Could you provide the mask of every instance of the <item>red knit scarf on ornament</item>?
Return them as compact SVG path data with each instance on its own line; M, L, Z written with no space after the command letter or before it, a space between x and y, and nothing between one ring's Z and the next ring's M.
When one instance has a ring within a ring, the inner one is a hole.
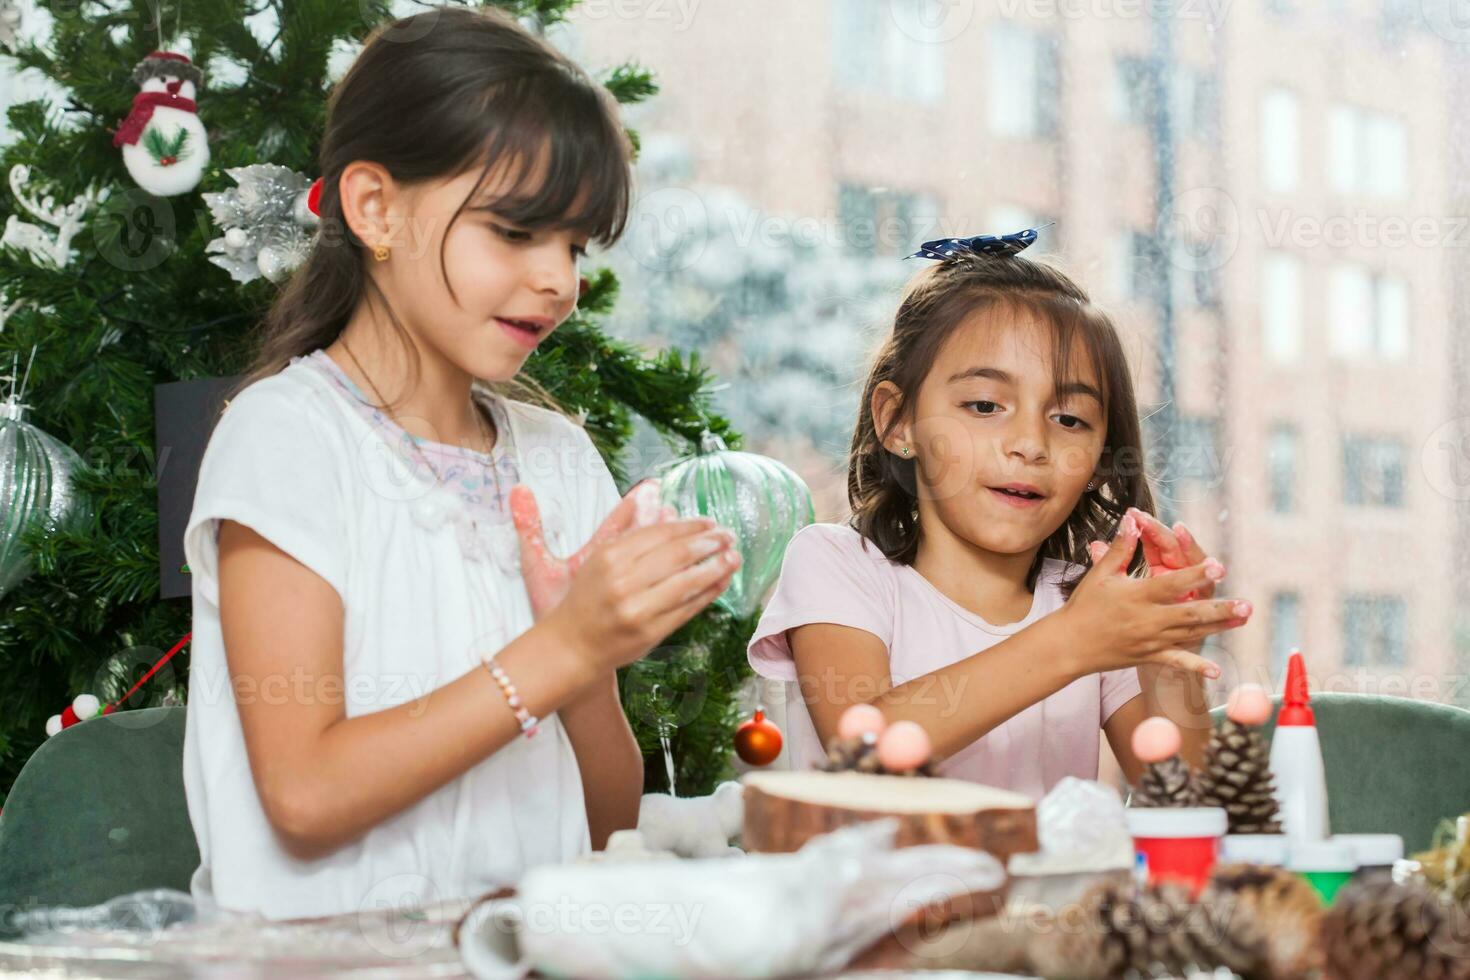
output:
M197 103L172 92L147 91L138 93L134 98L129 115L119 126L114 135L113 145L117 147L125 144L136 144L150 121L155 108L164 106L178 109L197 114Z

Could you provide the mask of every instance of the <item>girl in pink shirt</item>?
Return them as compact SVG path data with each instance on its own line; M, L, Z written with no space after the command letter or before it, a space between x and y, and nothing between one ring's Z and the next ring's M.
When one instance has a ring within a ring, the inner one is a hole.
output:
M1219 668L1199 655L1205 637L1245 624L1253 610L1247 602L1214 598L1224 571L1181 523L1169 528L1153 518L1132 380L1116 329L1075 283L1058 270L1016 255L1036 234L928 243L919 255L940 260L913 278L868 374L849 458L849 522L807 526L791 540L776 589L749 644L749 660L759 674L789 682L787 732L792 768L809 768L820 760L846 706L872 702L892 721L915 720L931 735L940 773L1040 796L1067 775L1096 779L1101 730L1131 783L1142 770L1129 745L1134 727L1153 714L1170 715L1184 731L1184 757L1197 765L1209 731L1204 678L1219 677Z

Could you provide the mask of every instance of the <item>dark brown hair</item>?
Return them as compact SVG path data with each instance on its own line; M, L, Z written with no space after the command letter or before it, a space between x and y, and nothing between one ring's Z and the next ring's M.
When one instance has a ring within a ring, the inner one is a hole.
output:
M1092 539L1110 539L1128 506L1152 512L1152 496L1145 473L1141 434L1131 376L1115 326L1068 276L1050 265L1018 257L967 254L935 264L917 274L906 286L890 333L872 357L849 455L848 490L852 526L894 563L913 564L922 534L918 513L916 462L895 457L883 443L904 420L912 421L915 397L948 337L977 313L998 310L1028 313L1051 328L1053 342L1053 380L1059 386L1071 380L1069 366L1073 345L1079 338L1103 385L1106 430L1096 489L1085 493L1069 517L1042 545L1028 574L1027 588L1034 591L1043 558L1060 559L1083 567L1091 563L1086 547ZM885 432L876 431L872 405L875 388L887 380L903 394ZM1079 576L1062 584L1068 596Z
M480 166L479 180L449 222L450 229L493 171L504 167L508 189L492 204L497 214L527 229L577 229L605 248L624 231L631 194L631 145L611 94L563 54L498 11L443 6L378 27L331 94L319 156L321 232L308 257L277 296L267 316L258 354L237 391L284 368L292 358L333 343L365 297L385 299L367 274L365 246L346 229L339 189L340 177L350 162L375 161L404 184L453 178ZM505 387L554 408L556 404L533 384L519 378ZM417 353L387 302L388 315L418 369Z

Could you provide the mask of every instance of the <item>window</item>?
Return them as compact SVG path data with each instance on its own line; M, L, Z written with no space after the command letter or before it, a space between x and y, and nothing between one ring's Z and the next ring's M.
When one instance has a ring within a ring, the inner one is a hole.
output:
M1347 436L1343 441L1344 502L1353 506L1404 507L1405 465L1405 452L1402 442L1392 439Z
M833 54L835 75L840 84L856 90L875 91L897 98L926 103L938 102L944 96L945 46L902 29L895 19L901 13L887 0L845 0L831 6L833 13Z
M1330 271L1328 301L1330 349L1335 356L1346 358L1378 357L1390 360L1402 360L1407 357L1409 341L1409 300L1407 283L1399 277L1385 274L1376 274L1365 267L1339 262Z
M1213 488L1222 482L1223 465L1219 451L1218 424L1215 418L1192 416L1182 416L1178 422L1174 451L1176 462L1172 468L1177 477L1198 480Z
M1269 252L1264 259L1261 280L1261 318L1264 348L1268 359L1277 364L1287 364L1298 360L1302 349L1302 263L1293 255L1282 252Z
M1291 513L1295 508L1295 492L1297 468L1298 438L1296 429L1292 425L1278 424L1271 427L1267 441L1267 474L1272 511L1281 514Z
M996 23L987 37L988 97L990 129L997 136L1017 138L1052 137L1057 131L1058 103L1057 83L1059 68L1055 43L1049 35L1007 23Z
M1113 73L1112 108L1114 117L1122 122L1134 124L1144 123L1149 117L1154 100L1152 93L1147 61L1141 57L1123 56L1116 60Z
M1159 280L1156 265L1158 259L1155 239L1150 235L1135 231L1129 231L1121 234L1116 243L1117 260L1115 290L1120 298L1132 300L1148 300L1154 297L1154 286Z
M1271 602L1270 624L1270 668L1273 677L1284 678L1288 659L1291 651L1301 646L1301 602L1299 594L1294 592L1281 592L1273 595Z
M1371 595L1349 595L1344 600L1342 617L1344 660L1345 666L1400 666L1406 664L1406 616L1404 599L1393 596Z
M848 252L858 255L870 256L909 255L927 238L939 238L938 205L932 198L918 193L871 188L855 184L843 184L839 186L838 201L839 219L842 226L842 240Z
M940 226L940 206L938 200L930 195L914 192L898 192L893 195L894 207L894 216L891 222L892 233L885 235L880 225L880 245L887 248L890 242L895 249L895 254L905 256L914 253L924 241L943 237Z
M1385 44L1392 45L1401 44L1407 32L1417 26L1423 13L1420 9L1422 0L1383 0L1379 24L1381 36Z
M1341 104L1331 107L1328 116L1328 178L1331 189L1338 194L1364 194L1385 197L1400 197L1408 194L1408 133L1403 121L1394 116Z
M1220 286L1216 268L1204 263L1210 255L1210 250L1193 247L1193 250L1185 252L1179 264L1183 298L1186 302L1201 308L1218 309L1220 305Z
M1219 108L1217 82L1212 74L1182 68L1175 77L1174 90L1174 115L1176 131L1183 137L1209 139L1215 134Z
M1262 102L1261 131L1261 148L1262 180L1267 191L1277 193L1295 191L1299 186L1299 162L1300 126L1298 100L1294 94L1284 89L1272 89L1267 92Z

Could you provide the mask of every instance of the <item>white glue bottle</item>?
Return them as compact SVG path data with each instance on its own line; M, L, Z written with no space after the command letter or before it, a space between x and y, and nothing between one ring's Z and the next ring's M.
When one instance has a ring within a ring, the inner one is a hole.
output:
M1323 762L1302 654L1293 649L1289 660L1282 705L1278 713L1270 754L1269 764L1275 781L1275 795L1279 805L1283 832L1287 837L1302 840L1323 840L1329 836L1328 800Z

